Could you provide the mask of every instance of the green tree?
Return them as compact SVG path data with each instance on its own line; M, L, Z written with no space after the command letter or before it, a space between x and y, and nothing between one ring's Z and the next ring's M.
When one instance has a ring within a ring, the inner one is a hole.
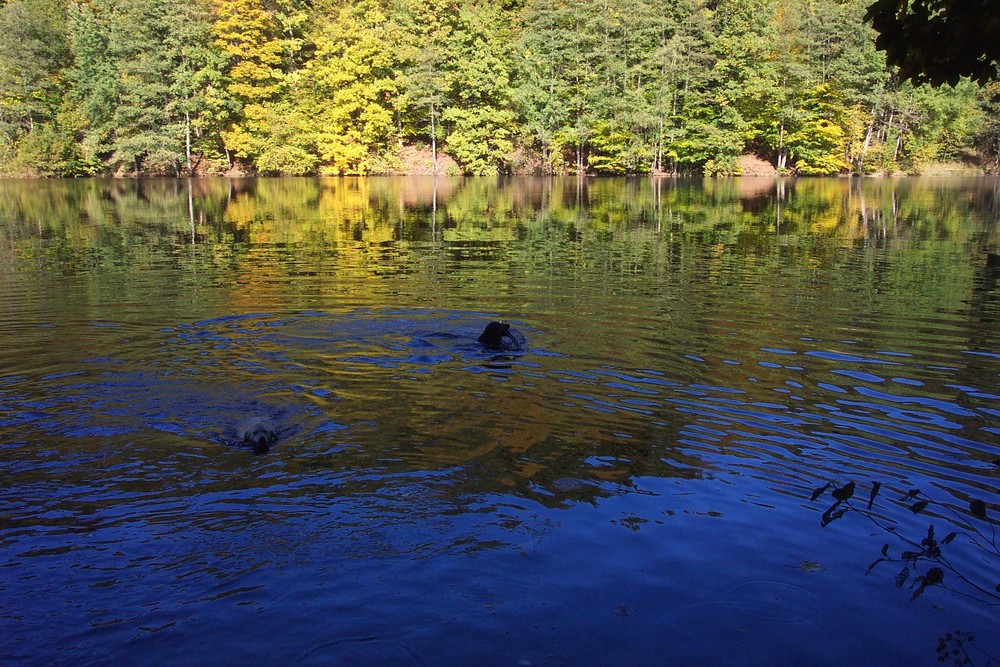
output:
M995 46L967 37L991 28L996 18L986 14L971 27L968 0L876 1L873 16L894 5L896 29L918 37L898 72L875 47L876 32L863 22L869 0L631 0L507 0L187 0L0 0L0 172L42 175L87 174L101 169L127 173L200 173L237 166L265 173L361 174L386 169L403 144L429 145L435 164L442 146L468 173L498 174L514 160L547 171L587 173L737 173L740 155L749 151L800 174L917 170L938 160L971 160L974 147L994 161L999 153L996 90L978 87L952 73L965 71L980 80L995 63ZM941 45L941 63L927 67L928 25L965 41ZM935 89L907 82L907 78L956 84Z
M208 0L195 0L172 5L173 14L166 17L168 25L164 38L164 44L173 64L169 78L169 113L183 125L185 152L185 165L188 173L194 172L204 158L216 164L223 148L219 134L230 114L223 96L225 56L211 45L212 13ZM210 163L209 170L215 169L215 165Z
M0 172L46 176L84 172L75 143L75 126L70 113L63 113L66 69L72 64L66 25L66 4L64 0L15 0L0 7Z
M74 87L71 94L84 113L83 146L87 156L105 158L111 168L138 173L177 173L192 168L192 134L210 107L208 91L218 63L211 51L205 48L210 24L206 6L197 2L175 3L168 0L94 0L74 5L71 15L70 30L75 64L72 73Z
M774 116L774 109L781 106L774 98L781 89L781 73L775 62L777 36L776 3L771 0L725 0L716 6L713 17L714 35L712 45L715 58L710 83L714 92L716 115L711 121L723 132L732 134L740 140L716 144L718 148L711 158L713 170L722 173L734 173L736 166L736 160L748 145L761 141L768 129Z
M962 80L955 86L932 87L927 85L915 86L904 84L901 88L897 109L904 120L900 127L898 142L901 162L904 168L911 171L919 171L921 167L936 161L953 161L965 158L969 149L974 143L974 137L982 120L976 85L966 80Z
M452 52L455 12L452 0L401 0L396 18L403 38L399 75L400 95L397 99L398 106L400 135L404 135L403 118L407 118L411 137L428 138L431 146L434 172L438 171L438 142L441 137L441 110L450 104L451 70L456 61Z
M561 138L570 122L573 79L569 66L574 63L571 34L573 23L570 17L571 8L569 4L550 0L533 0L528 2L522 13L524 27L515 45L513 97L522 120L525 134L521 139L527 143L533 143L541 152L543 168L556 172L562 171L565 166Z
M711 12L703 0L687 0L673 5L672 12L663 26L658 45L652 56L654 71L648 86L655 96L654 108L657 127L654 149L653 171L675 173L682 169L700 166L700 162L689 153L693 143L686 140L690 131L697 135L704 126L693 112L708 106L708 80L714 59L709 46L711 34L710 24Z
M37 123L52 119L60 104L61 74L70 61L70 55L64 18L66 9L64 0L14 0L0 8L0 120L3 130L10 140L21 133L33 131Z
M511 138L513 134L514 116L511 106L511 83L510 62L506 55L510 43L509 30L498 8L492 2L466 2L461 8L453 35L455 64L451 77L450 106L442 111L442 120L451 127L447 139L448 151L470 174L496 175L513 150Z
M975 146L986 161L994 171L1000 169L1000 82L991 82L981 89L979 96L980 105L983 112L982 120L977 128L975 136Z

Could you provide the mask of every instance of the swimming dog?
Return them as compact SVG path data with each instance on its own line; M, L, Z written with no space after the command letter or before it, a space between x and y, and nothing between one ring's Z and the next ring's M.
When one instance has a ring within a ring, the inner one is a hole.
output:
M262 418L254 418L244 423L240 428L238 432L238 439L240 443L250 445L255 454L263 454L268 452L272 443L278 439L278 435L274 426L269 420Z
M504 337L508 337L512 344L520 350L521 347L514 335L510 330L510 324L499 321L492 321L487 324L484 330L477 339L479 343L488 348L502 348L506 347Z

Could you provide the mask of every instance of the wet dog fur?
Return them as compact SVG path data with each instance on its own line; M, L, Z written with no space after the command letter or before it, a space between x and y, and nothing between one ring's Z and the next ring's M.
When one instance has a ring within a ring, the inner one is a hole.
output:
M506 337L512 342L515 347L520 348L518 341L511 332L509 323L498 321L492 321L487 324L484 330L476 340L485 347L494 348L502 348L506 346L504 339Z
M274 442L278 439L278 435L273 423L266 419L262 418L254 418L244 423L240 428L238 432L238 439L240 443L250 446L255 454L260 454L267 453Z

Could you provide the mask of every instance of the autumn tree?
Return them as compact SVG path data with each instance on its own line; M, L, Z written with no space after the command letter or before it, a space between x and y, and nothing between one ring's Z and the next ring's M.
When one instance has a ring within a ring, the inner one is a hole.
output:
M230 121L220 134L232 167L233 157L248 160L266 173L306 174L316 166L317 159L310 147L311 139L300 132L308 126L294 115L295 108L285 97L288 82L286 70L297 63L296 52L302 42L293 32L289 36L288 29L295 26L285 16L285 26L280 22L278 8L266 6L262 0L213 0L214 21L211 30L214 46L225 56L224 79L224 100L231 110Z
M302 68L298 106L311 127L322 173L331 174L364 174L374 169L392 148L394 135L393 101L398 91L394 75L396 56L393 46L399 39L383 8L374 0L332 6L330 14L317 20L310 40L315 50L312 59Z

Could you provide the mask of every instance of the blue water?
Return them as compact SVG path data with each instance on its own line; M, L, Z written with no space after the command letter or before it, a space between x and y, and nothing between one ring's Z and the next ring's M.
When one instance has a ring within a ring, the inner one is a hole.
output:
M149 182L65 184L66 211L32 218L53 192L8 184L0 308L0 661L5 664L290 663L332 665L935 664L945 632L975 633L959 647L978 665L997 663L1000 561L995 534L1000 468L1000 290L986 260L998 236L991 208L939 213L947 202L979 200L984 183L901 187L894 200L930 215L892 227L773 230L777 191L749 224L729 221L733 207L750 206L737 189L719 193L697 183L673 188L674 221L648 182L595 181L587 204L571 204L574 188L529 181L477 192L479 181L456 181L434 210L419 194L396 213L384 205L413 181L371 181L369 198L330 214L341 183L287 180L258 183L224 205L208 190L189 219L187 194ZM806 181L780 202L785 220L826 200L848 222L856 212L836 182ZM271 419L280 436L268 454L256 456L238 441L239 424L256 415ZM475 339L492 318L512 322L519 346L490 351ZM505 223L462 213L466 191L516 215ZM101 222L89 194L102 191L120 222ZM272 185L318 196L281 200ZM937 566L944 579L921 590L919 580ZM146 187L145 205L114 192ZM572 213L578 233L564 236L563 218ZM367 215L360 237L348 222ZM606 212L629 209L620 225ZM855 495L837 503L850 481Z

